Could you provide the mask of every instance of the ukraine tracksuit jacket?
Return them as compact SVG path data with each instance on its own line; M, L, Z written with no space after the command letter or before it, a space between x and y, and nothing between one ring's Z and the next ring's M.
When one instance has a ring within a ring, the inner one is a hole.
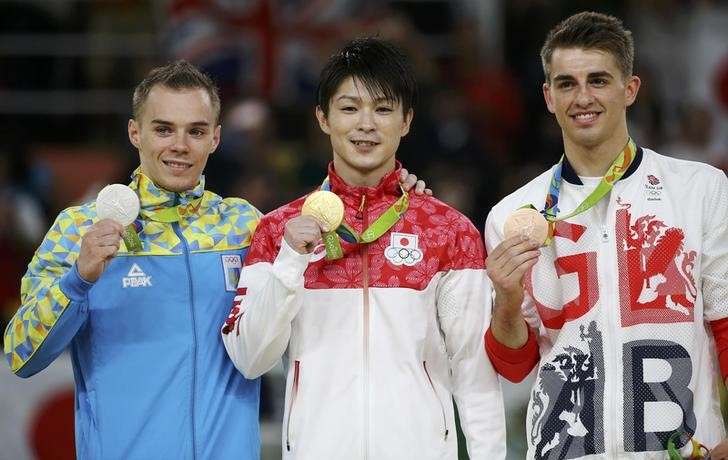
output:
M97 220L94 201L64 210L55 221L32 260L22 282L22 304L5 331L4 352L14 373L26 378L42 370L66 348L71 352L76 386L75 405L77 456L82 459L259 459L258 407L259 403L259 380L247 380L237 372L226 355L217 330L229 311L240 270L253 231L259 219L259 212L243 199L224 199L204 189L204 176L194 190L178 195L160 189L137 170L130 185L139 195L142 211L135 224L144 248L132 254L123 247L93 285L81 279L75 265L83 235ZM177 205L180 217L176 223L154 221L156 211Z

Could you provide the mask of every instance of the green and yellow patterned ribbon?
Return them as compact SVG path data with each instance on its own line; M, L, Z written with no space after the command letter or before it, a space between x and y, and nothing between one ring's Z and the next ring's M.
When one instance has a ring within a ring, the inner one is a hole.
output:
M558 217L558 204L562 179L562 173L564 156L563 155L555 169L549 184L549 189L542 214L549 224L549 231L545 245L549 245L553 238L555 223L568 219L584 212L597 204L604 196L608 195L617 181L626 173L636 156L637 148L631 137L625 146L613 162L595 189L571 212L565 215ZM532 204L522 206L537 209Z
M343 221L338 228L333 231L324 233L322 236L326 251L326 260L335 260L343 257L343 250L340 242L340 238L350 243L354 244L371 243L379 238L392 228L406 211L409 204L408 193L400 187L402 194L399 199L380 216L363 232L359 234L352 228ZM320 189L330 191L330 184L327 177Z

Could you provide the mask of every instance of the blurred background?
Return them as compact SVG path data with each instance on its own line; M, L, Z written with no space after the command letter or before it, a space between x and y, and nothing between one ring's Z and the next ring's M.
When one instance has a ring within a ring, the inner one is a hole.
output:
M183 57L213 75L222 95L222 142L206 169L207 187L223 196L243 196L265 213L319 185L332 154L326 137L319 130L312 112L318 74L327 57L350 37L377 35L395 42L410 54L422 88L411 133L403 141L398 156L407 168L424 178L438 197L466 213L481 230L491 205L559 159L562 148L559 128L544 107L541 91L543 76L538 52L547 31L567 15L588 9L615 14L633 31L636 45L636 72L643 80L637 103L629 112L630 132L637 143L669 155L707 162L726 170L728 158L728 1L627 0L619 1L516 0L85 0L0 0L0 252L0 328L18 307L19 281L34 251L59 209L93 198L105 183L126 182L139 159L126 137L133 88L153 66ZM0 459L72 458L72 429L73 386L69 359L65 356L30 381L21 381L0 365ZM264 458L277 458L283 386L280 372L265 378L262 406ZM525 405L530 382L507 386L510 458L523 458Z

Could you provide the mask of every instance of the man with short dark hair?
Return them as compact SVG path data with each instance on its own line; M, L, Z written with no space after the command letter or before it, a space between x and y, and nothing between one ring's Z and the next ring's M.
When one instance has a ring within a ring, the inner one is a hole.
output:
M269 371L283 355L287 371L286 400L282 437L284 459L457 459L453 398L456 402L471 459L505 458L505 436L503 406L497 377L482 350L485 326L489 320L488 289L480 234L465 216L430 196L408 196L395 180L401 165L394 159L401 139L410 131L417 84L405 56L391 44L377 39L354 40L330 58L321 75L316 112L320 127L330 138L334 157L321 188L340 198L321 192L299 199L263 217L245 262L233 310L222 330L225 346L234 364L250 379ZM317 214L309 215L305 201L330 200ZM332 223L327 217L340 199L343 221Z
M542 88L548 110L553 113L563 133L564 155L559 163L501 201L489 214L486 225L487 268L496 293L492 321L486 336L486 349L497 371L511 381L520 381L538 365L527 416L528 458L542 459L585 458L696 458L712 447L711 459L728 458L716 384L719 363L725 380L728 373L728 182L724 173L708 165L669 158L637 145L627 133L626 110L636 99L641 80L631 72L634 52L631 34L615 17L587 12L568 17L549 33L541 53L546 80ZM503 229L511 212L529 207L548 229L546 243L531 240L529 227L508 238Z
M71 349L76 385L76 455L83 459L258 459L260 448L258 421L259 380L245 380L226 358L217 330L233 300L240 267L261 214L244 199L221 197L205 189L203 168L220 141L220 100L213 81L189 63L180 61L152 70L133 92L133 117L128 124L129 140L139 151L140 167L133 173L130 187L139 198L141 210L132 226L141 247L133 248L121 243L124 228L114 220L98 218L96 201L69 208L60 213L32 260L21 284L22 304L5 331L5 353L13 372L27 378L47 367L64 349ZM413 186L414 175L404 186Z

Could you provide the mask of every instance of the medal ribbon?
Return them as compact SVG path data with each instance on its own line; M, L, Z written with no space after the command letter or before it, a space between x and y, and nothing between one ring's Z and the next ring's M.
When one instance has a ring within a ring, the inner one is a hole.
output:
M710 452L708 448L692 438L689 439L692 449L689 457L686 458L689 460L695 460L704 459L710 456ZM684 460L674 442L681 437L681 432L674 432L670 437L667 443L668 456L670 460Z
M542 213L549 224L549 230L546 245L550 243L553 238L554 227L556 222L565 220L587 211L594 206L605 196L610 193L614 185L624 174L628 169L636 155L637 148L631 137L623 149L613 162L595 189L571 212L558 218L558 203L562 179L563 159L563 154L553 173L549 186L549 190ZM536 209L532 204L524 206Z
M201 197L190 201L189 203L170 207L164 207L148 210L141 210L140 213L145 217L153 221L165 223L170 223L179 222L181 218L195 214L199 209L202 199Z
M327 260L335 260L343 257L343 250L340 243L339 238L353 244L370 243L377 240L394 226L407 209L409 204L408 193L401 188L402 192L402 196L380 216L365 230L360 235L352 228L343 221L338 228L332 231L324 233L322 236L326 251L326 256ZM331 191L330 183L327 176L321 187L321 190Z
M184 205L179 205L171 207L164 207L148 210L140 210L140 214L153 221L165 223L170 223L179 222L181 218L196 213L199 208L202 199L201 197L191 201ZM142 245L134 222L125 228L122 237L127 249L131 252L137 252L142 250Z

